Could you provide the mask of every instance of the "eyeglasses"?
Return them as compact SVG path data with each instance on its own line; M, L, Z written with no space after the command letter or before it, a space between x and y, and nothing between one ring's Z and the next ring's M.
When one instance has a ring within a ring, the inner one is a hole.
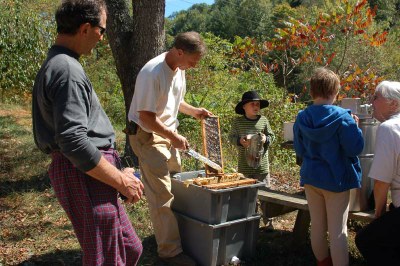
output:
M371 94L370 101L371 103L379 99L382 99L384 101L389 101L394 99L392 99L383 97L382 95L378 94L373 94L372 96Z
M97 27L100 29L100 33L102 36L105 32L106 30L107 29L101 26L97 25L95 26Z

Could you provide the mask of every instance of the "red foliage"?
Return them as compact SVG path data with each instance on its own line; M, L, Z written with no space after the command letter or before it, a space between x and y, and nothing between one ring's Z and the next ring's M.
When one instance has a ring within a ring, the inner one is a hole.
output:
M347 0L342 0L341 5L344 12L320 13L315 22L298 20L290 17L286 28L280 28L276 29L276 37L260 44L254 38L246 38L241 41L237 41L235 52L242 58L251 59L252 62L256 62L264 72L274 72L281 71L284 79L291 74L293 69L301 64L317 63L322 66L327 66L332 64L336 59L337 72L340 72L341 67L346 70L344 73L337 73L341 76L342 87L346 93L355 93L362 95L375 87L375 86L382 78L377 76L375 69L365 66L364 69L354 65L346 66L341 65L346 55L346 50L340 53L327 49L332 41L338 38L349 38L350 35L355 36L359 35L363 38L360 39L361 45L379 46L386 42L387 32L370 34L368 30L371 26L376 13L377 7L372 8L367 7L367 0L361 0L355 6L351 6ZM336 36L338 32L344 36ZM265 63L267 57L269 62Z

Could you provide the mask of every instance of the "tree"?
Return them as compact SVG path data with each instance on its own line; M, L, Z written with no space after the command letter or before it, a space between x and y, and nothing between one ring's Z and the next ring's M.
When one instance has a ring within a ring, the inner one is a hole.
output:
M127 1L123 0L105 0L108 8L107 33L115 62L117 71L121 84L123 92L125 104L125 115L128 126L128 121L127 116L134 91L135 81L138 74L143 65L151 58L161 53L164 49L165 38L164 29L165 0L132 0L132 6L129 6ZM127 139L125 147L125 154L132 154Z
M166 19L168 21L169 27L166 26L166 32L171 35L174 36L181 32L192 31L203 32L207 32L206 24L209 19L210 8L211 6L204 3L202 4L196 4L191 7L186 11L185 10L173 13L173 15Z
M212 5L211 13L209 21L207 23L207 30L218 36L229 40L233 40L234 36L237 35L242 37L249 36L260 38L266 35L271 31L270 12L272 5L270 0L236 0L232 1L216 0L214 5Z
M400 11L400 0L368 0L370 6L373 7L377 6L378 8L377 17L376 15L376 20L386 22L388 22L391 27L397 24L399 19Z
M204 4L197 4L186 10L175 13L167 19L169 25L166 29L167 33L171 35L175 35L180 32L191 30L202 32L210 32L219 37L229 40L233 40L234 36L237 35L242 37L247 36L262 38L268 35L272 30L270 18L271 14L272 5L270 0L216 0L214 4L210 5Z

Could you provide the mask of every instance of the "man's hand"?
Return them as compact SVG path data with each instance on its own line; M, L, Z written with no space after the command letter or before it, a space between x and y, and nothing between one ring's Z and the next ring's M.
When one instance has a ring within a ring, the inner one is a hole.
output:
M174 133L172 138L170 138L171 144L173 147L179 150L187 150L189 148L189 144L186 138L183 136L175 132Z
M355 121L358 127L359 123L359 117L357 115L353 114L351 114L352 117Z
M248 148L249 147L251 143L250 140L252 136L253 135L248 134L250 135L247 135L243 137L240 138L240 143L244 148Z
M209 117L213 115L212 112L211 112L204 108L197 108L197 110L195 110L195 112L193 116L194 118L199 119L203 119L207 117Z
M124 183L124 187L123 187L118 191L126 197L125 202L128 203L134 203L140 200L143 194L144 185L143 184L138 178L134 176L134 169L132 168L124 168L122 171L122 182Z

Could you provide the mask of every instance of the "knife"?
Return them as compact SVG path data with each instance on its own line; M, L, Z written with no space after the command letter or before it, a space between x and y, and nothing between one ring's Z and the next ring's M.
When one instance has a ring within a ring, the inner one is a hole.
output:
M214 169L220 171L222 171L222 167L216 163L212 161L206 157L200 154L192 149L187 149L189 150L185 150L185 153L198 160L204 163Z

